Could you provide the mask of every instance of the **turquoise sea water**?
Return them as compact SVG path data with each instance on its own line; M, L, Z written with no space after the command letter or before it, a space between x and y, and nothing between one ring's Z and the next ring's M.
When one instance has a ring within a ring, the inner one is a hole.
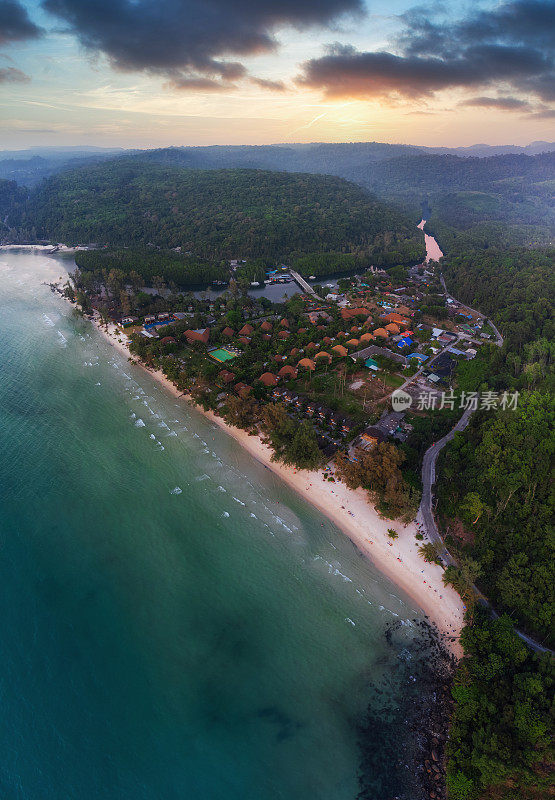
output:
M57 279L65 262L24 250L0 252L0 796L5 800L185 800L355 800L363 755L372 798L383 800L396 796L414 800L410 731L400 724L411 678L406 665L415 654L414 607L376 571L335 527L202 416L165 392L144 371L131 367L101 336L41 282ZM379 722L368 732L362 753L356 727L365 721L368 703L376 703L376 689L397 714L370 709ZM384 635L391 624L398 626L392 639Z

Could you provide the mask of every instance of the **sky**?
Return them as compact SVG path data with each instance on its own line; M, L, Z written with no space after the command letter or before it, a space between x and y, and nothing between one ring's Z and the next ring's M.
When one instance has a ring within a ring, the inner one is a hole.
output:
M108 147L152 147L183 145L372 141L426 145L525 144L538 140L553 141L555 93L555 0L472 1L415 3L404 0L0 0L0 149L18 149L37 146L94 145Z

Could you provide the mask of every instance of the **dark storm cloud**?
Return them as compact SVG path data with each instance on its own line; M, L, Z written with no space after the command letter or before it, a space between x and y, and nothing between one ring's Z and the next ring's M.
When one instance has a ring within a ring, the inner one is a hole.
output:
M25 73L18 69L11 67L5 68L0 68L0 83L21 83L29 81L29 78Z
M236 64L234 77L229 74L227 62L220 60L232 56L246 56L273 50L278 46L273 34L278 27L287 25L302 29L311 25L325 25L346 12L362 13L364 0L43 0L44 8L64 20L67 26L88 49L106 54L115 67L125 70L144 70L168 76L172 84L184 88L188 80L192 87L206 77L212 85L222 78L225 84L242 76Z
M409 97L429 96L440 90L452 88L475 89L482 86L506 84L515 90L533 94L545 100L552 99L555 88L555 73L552 48L555 44L555 5L551 2L518 0L500 6L491 11L481 11L458 22L437 22L422 8L415 8L401 17L405 26L395 44L396 52L360 52L351 47L335 45L322 57L305 62L298 82L302 85L322 89L329 95L367 98L400 96Z
M41 31L30 19L25 9L15 0L0 0L0 45L8 44L12 42L35 38L41 35Z

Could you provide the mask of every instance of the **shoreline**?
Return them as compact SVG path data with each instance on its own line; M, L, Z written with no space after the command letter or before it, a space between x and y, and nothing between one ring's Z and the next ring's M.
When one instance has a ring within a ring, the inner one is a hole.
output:
M364 489L351 490L340 481L333 483L325 480L321 471L298 470L271 460L273 450L259 438L230 425L212 411L205 411L195 405L196 410L227 433L264 466L270 469L290 487L332 521L371 562L422 609L430 622L436 626L450 652L459 659L463 654L458 638L463 624L464 610L462 600L452 587L445 587L442 581L443 569L437 565L425 562L418 553L419 541L414 538L419 529L414 521L405 525L397 521L382 519L368 500ZM175 397L190 402L160 370L150 370L133 357L115 325L111 324L107 331L96 317L91 322L107 341L121 354L154 378ZM387 528L394 528L400 535L392 541L387 534Z

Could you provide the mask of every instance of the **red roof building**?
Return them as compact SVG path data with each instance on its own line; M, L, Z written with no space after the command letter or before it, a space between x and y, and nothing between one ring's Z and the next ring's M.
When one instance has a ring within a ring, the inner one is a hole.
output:
M273 374L269 372L265 372L260 376L259 380L264 386L269 387L276 386L279 379Z
M210 331L208 327L203 329L187 330L184 335L189 343L200 342L204 344L208 344Z

